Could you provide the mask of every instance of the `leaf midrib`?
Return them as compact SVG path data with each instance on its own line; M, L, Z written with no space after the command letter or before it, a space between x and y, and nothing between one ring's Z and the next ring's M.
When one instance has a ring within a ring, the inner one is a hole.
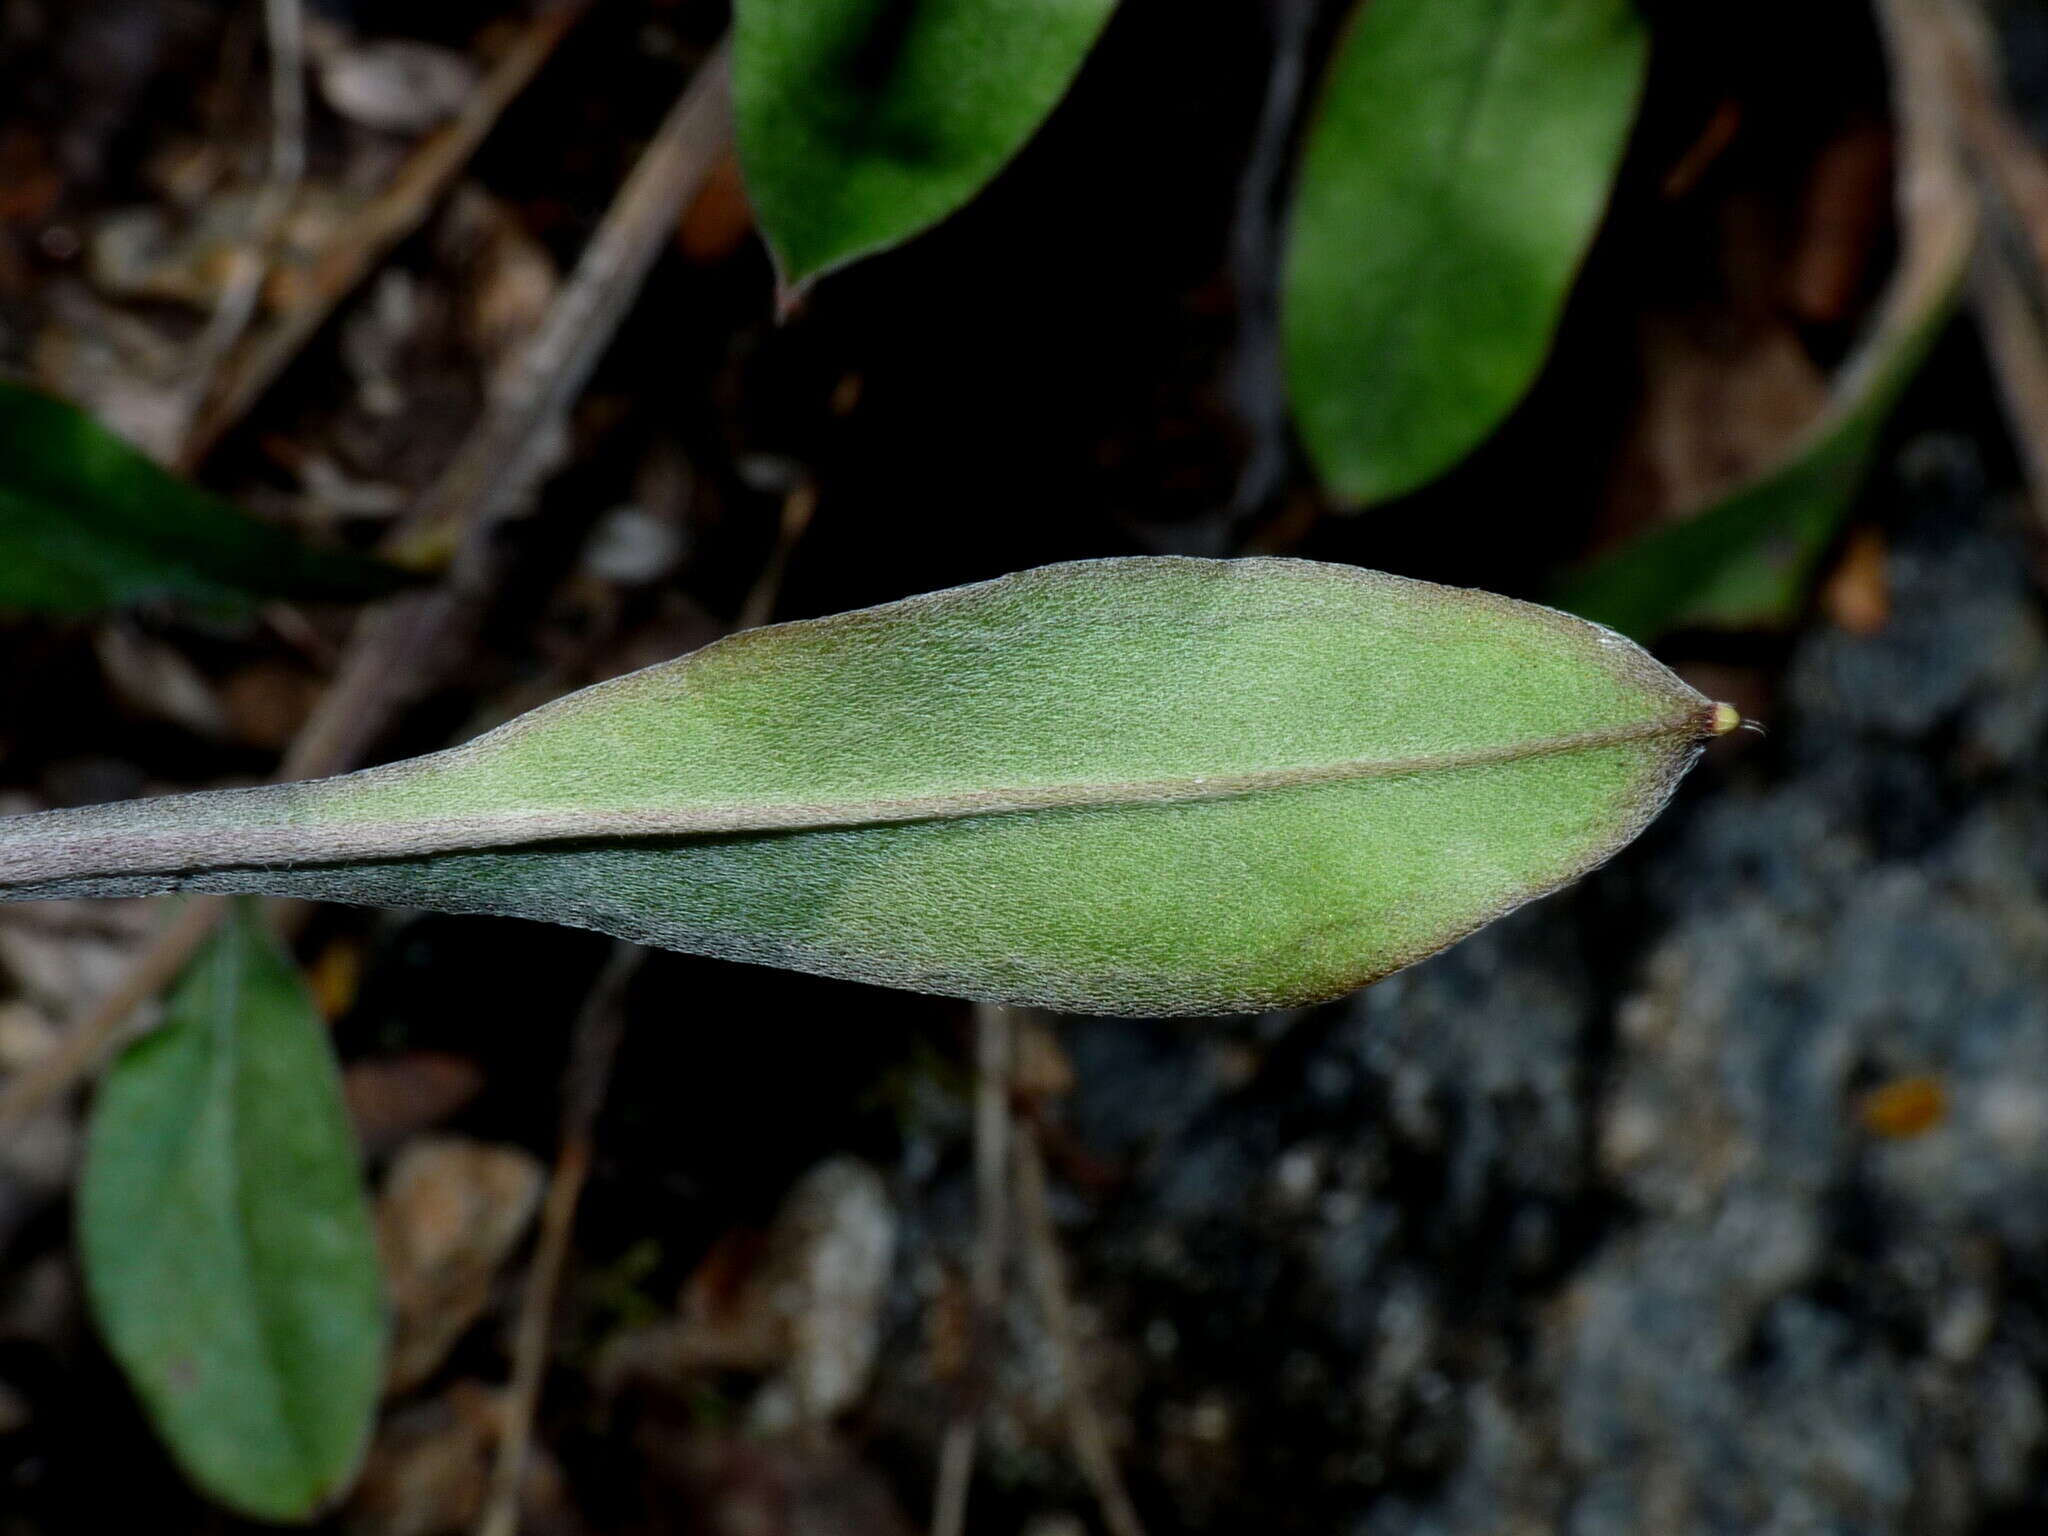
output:
M74 834L69 857L62 845L23 849L13 868L0 850L0 885L51 879L262 866L282 862L338 863L405 858L538 844L817 830L1076 809L1101 809L1210 801L1338 783L1470 770L1658 740L1695 741L1712 734L1712 704L1672 716L1479 748L1239 772L1111 782L1083 782L796 803L744 802L705 806L514 810L459 817L333 820L314 814L293 824L184 828L165 833Z

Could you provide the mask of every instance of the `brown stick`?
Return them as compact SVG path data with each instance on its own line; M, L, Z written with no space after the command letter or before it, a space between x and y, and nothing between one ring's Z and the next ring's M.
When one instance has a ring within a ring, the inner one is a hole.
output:
M2038 522L2048 530L2048 337L2030 294L2028 279L2009 256L1995 249L1981 250L1973 277L1972 295L2008 427L2028 486L2028 498Z
M575 1212L593 1160L595 1127L624 1029L624 994L647 952L635 946L616 942L578 1017L565 1079L560 1147L543 1207L539 1236L516 1323L512 1373L489 1493L475 1529L478 1536L516 1536L534 1419L546 1370L556 1300L573 1233Z
M37 1115L40 1110L95 1069L131 1015L170 983L220 922L229 904L229 897L201 896L185 901L168 924L153 937L109 993L97 1003L92 1013L71 1028L49 1053L11 1077L0 1090L0 1135L9 1134Z
M630 307L669 234L731 140L730 99L725 46L722 42L705 61L643 153L541 324L502 368L483 417L394 539L403 548L457 548L449 582L433 591L402 596L365 615L351 641L350 657L287 760L285 778L318 777L334 759L359 760L380 728L367 706L406 677L409 703L439 679L422 673L418 660L448 651L450 637L472 626L491 587L494 525L531 492L545 471L534 450L573 402Z
M1952 0L1941 14L1948 30L1950 84L1987 214L1988 236L1978 250L1972 278L1972 298L2002 404L2038 522L2048 529L2048 159L2015 119L1999 83L1994 52L1985 18L1977 8Z
M990 1341L1001 1308L1009 1244L1008 1142L1012 1128L1010 1093L1015 1024L1007 1009L987 1003L975 1006L976 1080L974 1135L977 1235L970 1281L972 1304L968 1365L959 1400L942 1439L930 1536L963 1536L979 1428L980 1398Z
M1048 1333L1052 1341L1062 1379L1071 1449L1099 1504L1112 1536L1146 1536L1118 1469L1106 1430L1087 1387L1058 1238L1047 1199L1045 1166L1035 1125L1020 1119L1015 1129L1015 1167L1019 1226L1023 1249Z
M1971 0L1942 0L1922 21L1941 51L1941 72L1928 71L1927 81L1943 88L1945 103L1954 114L1979 181L2003 203L2026 241L2041 275L2048 275L2048 161L2014 117L1999 82L1994 49L1983 13Z
M536 461L548 428L560 420L580 393L682 215L729 147L732 137L728 45L721 39L647 145L578 263L578 268L536 331L495 380L486 417L429 494L413 538L430 550L454 547L456 531L471 508L480 508L486 520L505 515L541 475ZM457 582L465 575L458 560Z
M234 252L233 267L209 321L197 341L173 419L155 454L183 468L186 464L195 420L214 392L219 370L253 322L282 236L300 190L306 161L304 16L300 0L263 0L270 83L270 148L264 180L251 211L243 244Z
M416 231L510 106L524 91L561 42L589 8L590 0L565 0L532 19L485 76L458 116L429 136L410 155L387 186L316 261L306 275L306 299L248 334L223 365L218 380L177 456L178 467L189 470L200 464L279 376L345 299L396 245Z

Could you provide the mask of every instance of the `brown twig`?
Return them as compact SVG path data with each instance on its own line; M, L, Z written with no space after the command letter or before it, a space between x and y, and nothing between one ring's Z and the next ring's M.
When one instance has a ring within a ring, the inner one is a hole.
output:
M1986 20L1980 10L1959 0L1950 0L1941 16L1947 24L1949 82L1985 208L1988 237L1980 246L1972 276L1972 301L2037 519L2048 528L2048 159L2015 119L2000 87Z
M249 215L247 239L235 253L232 271L209 321L196 342L173 425L161 455L184 465L189 452L192 425L213 393L218 371L253 321L285 227L300 190L306 162L304 77L305 71L304 20L301 0L263 0L270 86L270 144L263 182Z
M509 107L524 91L587 9L592 0L565 0L534 17L490 69L460 113L415 148L386 187L307 269L297 287L304 298L247 334L225 360L212 389L177 456L178 467L189 470L200 464L328 320L338 305L405 239L418 229Z
M501 1417L501 1431L488 1496L476 1527L477 1536L516 1536L534 1419L545 1374L556 1300L572 1237L575 1213L593 1158L595 1125L624 1031L624 994L647 951L616 940L576 1022L564 1085L561 1141L542 1212L539 1235L516 1322L511 1380Z
M815 486L807 477L784 495L778 525L777 540L738 613L734 627L742 631L770 623L786 577L790 560L808 528L816 509L817 495Z
M430 494L410 543L429 554L455 547L456 533L473 507L487 520L508 514L539 478L549 428L561 421L583 388L682 215L728 148L732 137L728 47L722 40L708 55L641 155L578 263L577 269L534 334L493 381L491 403L481 427L471 435Z
M1001 1308L1009 1244L1008 1144L1012 1126L1010 1095L1015 1023L1007 1010L989 1003L975 1006L976 1067L974 1136L977 1236L970 1279L972 1318L969 1330L969 1357L959 1401L942 1437L931 1536L962 1536L979 1429L979 1401L989 1341Z
M1930 46L1940 48L1943 68L1939 74L1929 70L1927 78L1941 86L1982 187L2008 210L2041 272L2048 273L2048 162L2013 116L1997 78L1997 68L1987 22L1972 0L1941 0L1936 9L1925 13L1922 26L1935 34Z
M1045 1165L1036 1127L1029 1120L1020 1119L1013 1135L1019 1233L1024 1256L1055 1353L1064 1388L1067 1424L1072 1451L1100 1506L1111 1536L1145 1536L1122 1479L1105 1428L1087 1387L1058 1238L1047 1195Z
M0 1135L11 1134L94 1070L115 1044L129 1018L176 977L225 914L229 898L205 895L185 901L170 922L152 938L109 993L98 1001L91 1014L73 1026L50 1052L7 1080L0 1092Z
M1980 252L1972 281L1972 296L1986 350L1997 382L2002 409L2028 485L2028 497L2038 522L2048 529L2048 332L2027 275L1994 239Z
M481 421L391 541L399 550L454 549L450 578L436 589L401 596L364 615L351 642L349 660L303 732L285 777L335 771L321 764L365 752L381 725L369 705L402 687L407 703L435 686L439 671L422 660L447 654L475 621L493 585L495 525L528 498L547 470L535 450L565 415L633 302L663 244L730 140L730 99L723 43L703 64L642 155L538 328L504 364Z
M401 710L440 682L454 654L464 649L498 570L496 523L529 495L546 468L528 449L568 409L627 311L668 234L730 140L730 101L723 43L705 62L644 153L540 326L507 363L500 387L447 470L392 537L410 540L429 527L445 530L456 551L449 578L432 589L401 595L367 610L357 622L340 670L286 755L279 777L289 780L337 773L357 764ZM74 1028L48 1070L22 1074L0 1092L0 1138L10 1134L56 1096L75 1086L105 1054L139 1002L151 995L197 951L223 908L194 902L144 949L126 978Z

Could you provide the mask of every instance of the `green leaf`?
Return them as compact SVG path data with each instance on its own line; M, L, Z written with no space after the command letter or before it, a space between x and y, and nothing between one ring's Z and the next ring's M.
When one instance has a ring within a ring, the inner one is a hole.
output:
M16 384L0 380L0 609L75 615L171 599L218 613L247 613L265 600L360 599L390 591L399 578L384 567L349 555L313 550L282 529L262 523L177 478L71 405Z
M1234 1012L1336 996L1434 952L1499 914L1581 875L1635 837L1727 715L1630 643L1565 614L1492 596L1311 561L1157 558L1065 564L851 614L745 632L681 659L569 696L450 752L338 779L0 819L0 897L146 893L165 889L264 890L325 899L546 918L661 946L942 993L1111 1013Z
M1601 218L1639 100L1646 66L1646 36L1630 0L1368 0L1340 45L1305 149L1295 198L1283 296L1283 324L1290 386L1301 436L1322 478L1335 494L1361 506L1403 494L1433 479L1476 447L1525 394L1545 360L1572 282Z
M786 286L799 287L825 272L907 240L964 206L1018 152L1063 96L1114 7L1115 0L739 0L734 9L734 93L739 155L756 214Z
M1647 534L1592 563L1562 584L1555 595L1562 607L1646 641L1674 627L1747 628L1784 624L1797 614L1818 564L1856 501L1884 425L1952 315L1977 242L1978 198L1956 136L1955 63L1947 13L1920 0L1883 0L1878 14L1889 48L1900 140L1897 199L1903 234L1897 266L1866 335L1838 373L1827 408L1774 467L1680 522Z
M1753 628L1787 623L1798 611L1815 571L1863 485L1883 426L1951 313L1957 287L1951 283L1942 301L1904 332L1867 373L1837 392L1837 402L1785 462L1702 512L1636 539L1570 577L1555 594L1561 607L1645 641L1675 628Z
M350 1480L367 1444L381 1382L385 1319L380 1272L354 1144L327 1035L295 970L252 911L239 908L178 982L162 1027L129 1048L98 1091L80 1193L79 1242L92 1306L102 1332L162 1437L196 1485L225 1505L262 1520L305 1520Z

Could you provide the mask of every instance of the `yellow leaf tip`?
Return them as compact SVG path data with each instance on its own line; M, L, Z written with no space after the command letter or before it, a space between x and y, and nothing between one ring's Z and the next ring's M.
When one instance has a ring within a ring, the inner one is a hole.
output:
M1737 707L1725 702L1721 702L1714 705L1710 720L1710 732L1716 736L1724 736L1736 730L1742 723L1742 717Z

